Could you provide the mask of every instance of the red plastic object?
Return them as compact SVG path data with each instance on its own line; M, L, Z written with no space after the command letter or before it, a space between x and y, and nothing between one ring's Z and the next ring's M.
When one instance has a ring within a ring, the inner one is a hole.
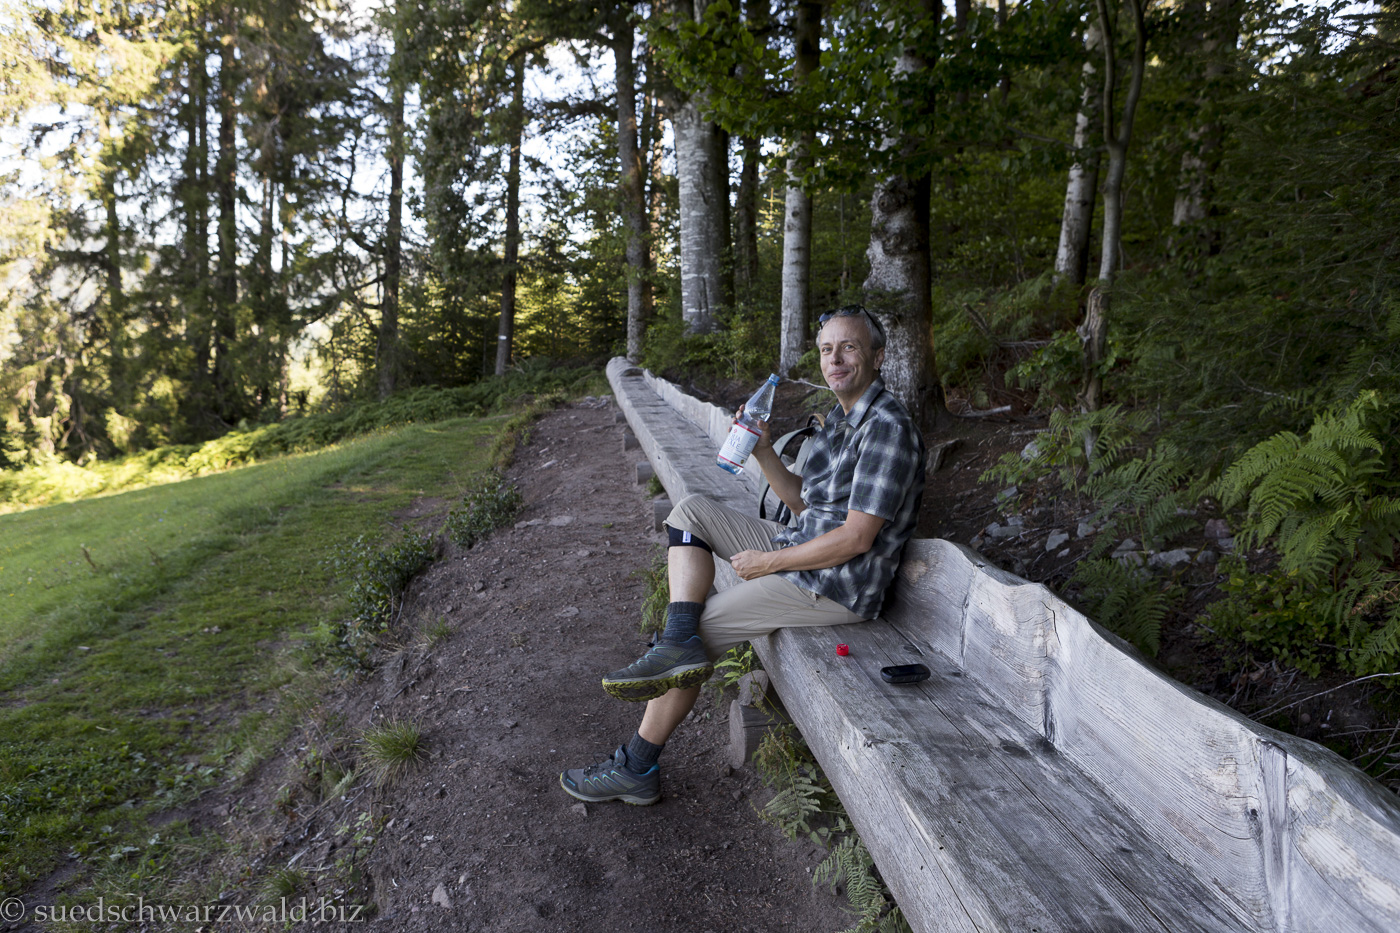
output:
M848 645L844 643L839 643L836 648L836 654L843 657L849 655L849 649Z

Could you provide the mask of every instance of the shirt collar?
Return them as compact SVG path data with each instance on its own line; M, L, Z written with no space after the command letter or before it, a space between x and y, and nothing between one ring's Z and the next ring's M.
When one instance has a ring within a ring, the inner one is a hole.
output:
M838 420L843 420L847 423L848 429L853 430L859 427L876 397L884 390L885 385L881 376L877 373L872 383L862 395L847 415L842 407L838 402L832 415Z

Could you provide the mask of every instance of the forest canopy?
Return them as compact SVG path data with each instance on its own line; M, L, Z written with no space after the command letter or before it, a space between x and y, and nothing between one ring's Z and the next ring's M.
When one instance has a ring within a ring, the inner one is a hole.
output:
M861 299L891 323L890 384L931 423L943 412L996 406L1093 411L1116 400L1154 407L1209 471L1278 430L1304 430L1316 416L1373 391L1386 426L1397 394L1397 42L1394 4L1300 4L1238 0L954 0L769 0L636 3L473 0L395 4L21 0L0 13L0 467L108 458L422 386L466 386L535 357L595 359L622 352L656 366L800 375L816 308Z

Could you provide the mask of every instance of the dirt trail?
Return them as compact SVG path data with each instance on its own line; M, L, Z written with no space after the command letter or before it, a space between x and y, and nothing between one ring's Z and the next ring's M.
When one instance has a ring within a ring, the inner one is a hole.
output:
M836 931L848 925L843 898L813 887L809 875L824 853L809 842L790 843L755 814L769 794L750 769L732 772L727 765L727 696L718 708L708 690L663 754L663 800L655 806L581 805L558 787L559 770L600 760L631 735L642 709L604 695L599 676L634 659L644 646L637 629L644 589L635 571L649 564L665 538L652 529L651 502L633 479L638 452L625 453L614 406L600 400L555 410L536 423L509 473L526 502L516 527L499 531L471 550L450 548L412 587L405 616L419 631L446 619L451 632L427 647L403 631L406 647L328 707L345 731L358 732L377 722L404 718L422 724L431 758L393 790L375 790L373 811L387 822L362 868L361 884L377 905L371 926L402 931L594 931L618 929L684 933L759 931ZM302 867L333 865L347 843L329 815L298 820L266 852L262 873L300 852ZM267 763L265 788L286 770L285 760ZM254 811L251 792L235 810Z

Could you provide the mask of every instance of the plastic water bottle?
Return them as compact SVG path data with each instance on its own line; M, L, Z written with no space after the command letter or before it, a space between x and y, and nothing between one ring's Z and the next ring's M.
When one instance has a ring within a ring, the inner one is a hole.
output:
M780 378L775 374L771 374L766 381L745 404L743 412L736 418L726 439L718 454L717 463L720 467L734 474L739 474L761 435L757 421L767 421L771 415L775 393Z

